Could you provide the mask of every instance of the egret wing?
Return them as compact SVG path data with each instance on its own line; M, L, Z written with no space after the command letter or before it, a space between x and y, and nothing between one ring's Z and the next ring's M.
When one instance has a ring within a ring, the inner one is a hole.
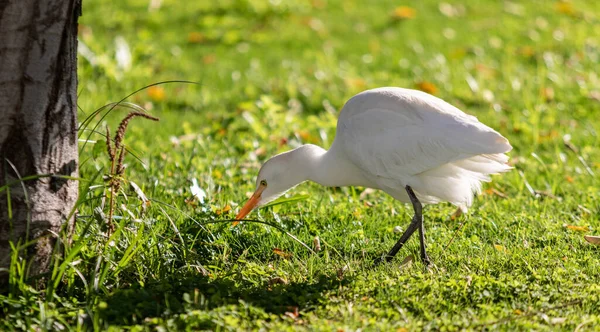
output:
M343 144L344 152L355 165L369 174L385 178L400 180L435 168L453 161L465 159L476 155L502 153L511 150L506 139L492 129L480 123L476 118L460 112L459 114L442 112L425 104L420 106L420 110L406 112L384 108L374 108L352 113L348 116L340 116L336 138Z

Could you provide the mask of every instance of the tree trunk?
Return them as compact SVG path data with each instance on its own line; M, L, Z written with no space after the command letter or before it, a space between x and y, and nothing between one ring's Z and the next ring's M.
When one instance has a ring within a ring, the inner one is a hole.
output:
M30 260L28 271L29 277L47 272L56 241L56 237L75 205L79 186L76 181L46 175L78 176L77 125L77 22L81 12L81 0L0 0L0 187L13 183L8 190L0 190L0 267L5 268L9 266L11 253L10 243L23 245L32 239L36 242L20 250L21 257ZM19 182L20 177L45 175L36 179ZM0 278L0 284L5 283L7 275L5 271Z

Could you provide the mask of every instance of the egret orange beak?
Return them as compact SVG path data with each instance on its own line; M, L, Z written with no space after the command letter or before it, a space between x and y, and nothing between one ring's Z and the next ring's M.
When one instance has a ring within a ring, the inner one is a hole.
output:
M259 186L251 197L245 204L242 208L237 215L235 219L240 220L247 216L257 205L260 201L262 192L266 189L266 185L264 184L260 184ZM239 222L240 221L235 221L232 226L236 226Z

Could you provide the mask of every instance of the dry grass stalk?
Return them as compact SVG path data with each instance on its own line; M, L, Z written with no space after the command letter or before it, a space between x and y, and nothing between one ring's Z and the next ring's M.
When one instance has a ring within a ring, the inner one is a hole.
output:
M107 138L106 142L108 155L111 163L108 186L110 190L109 213L107 221L109 234L114 232L114 225L112 221L114 212L115 199L115 195L120 189L122 182L125 168L123 163L126 152L123 142L127 127L131 119L138 116L155 121L159 121L159 119L142 112L131 112L120 123L114 138L114 146L111 141L109 128L107 126Z

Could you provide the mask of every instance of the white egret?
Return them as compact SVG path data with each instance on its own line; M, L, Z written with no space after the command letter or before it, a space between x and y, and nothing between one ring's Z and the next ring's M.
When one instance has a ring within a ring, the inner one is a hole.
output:
M329 150L309 144L275 156L264 163L258 174L255 192L239 212L235 219L242 219L256 207L268 203L302 182L309 180L325 186L360 186L382 190L401 202L413 203L414 215L410 224L402 236L384 258L390 261L418 228L420 237L420 256L424 263L430 263L426 251L421 203L431 204L447 201L466 211L473 201L473 194L480 191L482 181L490 182L490 175L510 170L505 153L512 149L507 139L494 130L441 99L420 91L393 87L385 87L362 92L353 97L344 105L338 120L336 136Z

